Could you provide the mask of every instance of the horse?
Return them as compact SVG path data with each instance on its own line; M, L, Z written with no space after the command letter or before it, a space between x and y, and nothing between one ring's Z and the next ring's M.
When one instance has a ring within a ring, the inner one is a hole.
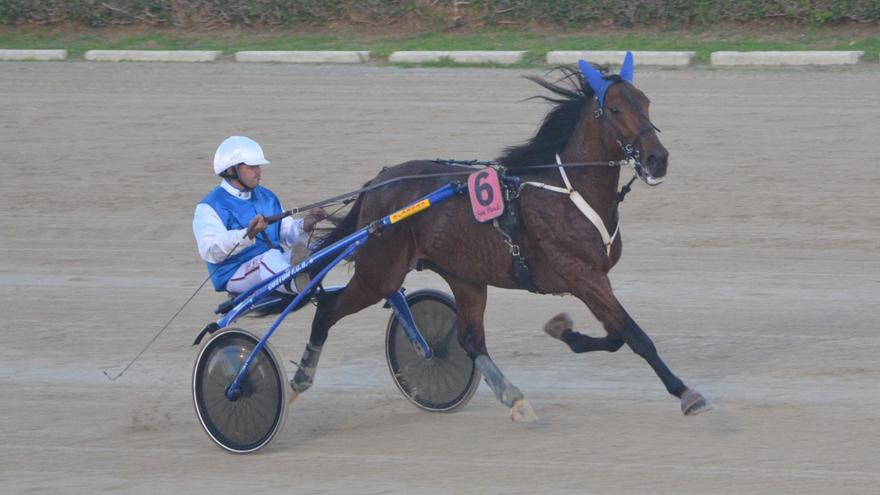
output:
M513 421L531 421L537 418L522 392L505 377L489 356L483 327L488 285L510 289L530 289L538 293L571 294L582 301L603 326L607 335L598 337L575 331L570 316L563 313L550 319L543 330L566 344L575 353L599 351L615 352L625 344L651 366L669 393L679 399L683 414L694 415L710 408L702 394L686 386L665 364L652 341L615 297L607 274L621 257L622 240L619 234L608 240L607 232L617 229L621 166L610 166L630 159L639 177L652 187L660 184L666 176L669 155L649 117L649 99L633 85L633 60L629 52L619 74L605 74L582 60L579 70L561 67L564 77L554 82L536 77L528 77L550 92L552 96L535 96L553 104L533 138L524 144L508 147L497 160L507 171L515 171L525 185L519 192L520 230L517 241L532 282L526 285L513 268L510 246L491 223L476 222L467 197L459 196L396 225L369 239L354 257L354 275L342 291L318 303L305 353L291 383L294 398L312 386L320 354L331 327L339 320L376 303L396 292L417 263L439 274L450 287L457 305L458 342L482 373L497 399L509 409ZM416 160L383 169L369 184L404 176L431 175L422 179L398 182L359 194L350 212L317 244L319 249L461 176L461 169L445 162ZM569 198L552 192L552 183L562 187L570 183L599 217L593 224ZM566 164L606 164L601 166L546 167L555 162Z

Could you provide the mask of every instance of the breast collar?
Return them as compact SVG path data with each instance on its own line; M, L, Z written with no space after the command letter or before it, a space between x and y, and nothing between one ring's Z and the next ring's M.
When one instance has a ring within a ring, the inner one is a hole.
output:
M537 182L523 182L521 186L530 186L538 188L568 195L571 200L582 214L592 223L600 234L605 247L606 255L610 256L611 248L619 232L619 217L616 218L615 225L612 233L610 233L600 215L587 203L579 192L572 187L558 153L555 156L559 171L564 183L565 188L550 185L545 183Z

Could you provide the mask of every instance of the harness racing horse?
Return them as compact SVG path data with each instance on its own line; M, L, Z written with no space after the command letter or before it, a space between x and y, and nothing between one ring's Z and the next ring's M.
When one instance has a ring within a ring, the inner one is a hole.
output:
M517 242L528 265L534 290L541 293L569 293L580 299L603 325L607 335L598 338L574 331L568 315L557 315L544 327L547 333L565 342L574 352L616 351L625 343L652 367L670 394L680 399L682 412L688 416L708 409L708 403L699 393L687 387L664 363L653 343L615 297L607 274L621 257L621 236L606 234L616 230L620 168L612 163L630 159L641 179L653 187L664 180L669 156L648 116L649 99L633 85L632 57L629 53L619 75L605 75L581 60L581 71L561 68L566 77L559 83L529 77L552 93L552 97L537 96L554 104L534 137L528 143L506 149L497 162L536 187L522 186L519 197L520 231ZM450 286L458 308L457 321L459 343L480 369L499 401L510 408L514 421L535 420L535 414L519 389L508 381L490 358L485 341L484 322L488 285L510 289L525 288L513 271L511 248L491 223L477 223L466 197L459 196L370 238L354 257L355 269L352 279L340 293L320 301L313 321L310 338L297 373L291 381L295 397L311 386L319 357L330 328L342 318L374 304L396 292L417 262L439 274ZM460 176L461 168L433 161L411 161L384 169L372 182L419 174L434 174L429 178L399 182L360 194L347 216L319 242L325 247L389 212L406 206L427 193ZM568 196L552 192L554 183L562 191L576 190L598 216L594 224ZM560 160L564 164L605 164L601 166L546 167ZM448 172L450 177L435 177Z

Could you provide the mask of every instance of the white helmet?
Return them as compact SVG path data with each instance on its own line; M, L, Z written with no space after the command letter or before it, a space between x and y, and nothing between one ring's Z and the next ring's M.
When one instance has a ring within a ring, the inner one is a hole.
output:
M265 159L262 149L258 143L249 138L241 136L231 136L224 140L218 147L215 153L213 165L215 174L219 175L229 168L242 163L252 166L259 166L268 165L270 162Z

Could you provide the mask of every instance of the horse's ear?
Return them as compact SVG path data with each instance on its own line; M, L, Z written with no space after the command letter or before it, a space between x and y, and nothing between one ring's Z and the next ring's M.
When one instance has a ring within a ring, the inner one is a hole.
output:
M579 60L579 67L587 83L592 89L599 101L600 107L604 106L604 100L605 94L612 81L605 79L600 71L584 60Z
M633 82L634 65L633 60L633 55L631 51L628 51L625 56L625 58L619 73L620 78L631 83Z

